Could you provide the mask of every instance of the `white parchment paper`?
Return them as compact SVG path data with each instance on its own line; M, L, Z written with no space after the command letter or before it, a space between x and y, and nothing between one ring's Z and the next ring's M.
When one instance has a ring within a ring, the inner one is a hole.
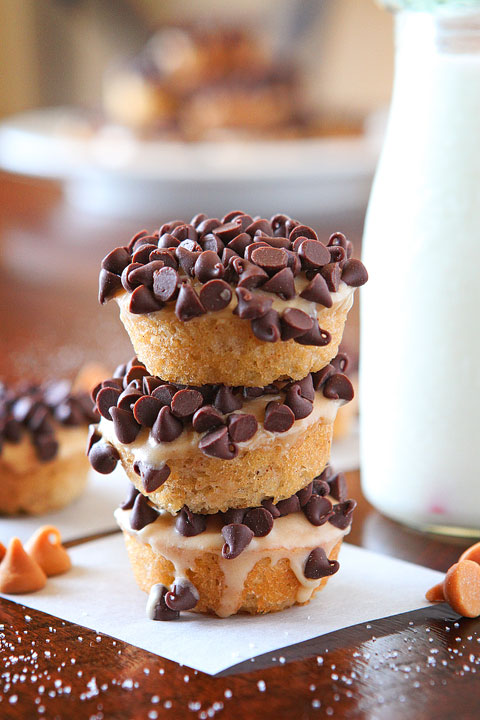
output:
M120 465L111 475L101 475L90 469L87 485L85 491L80 498L68 506L59 511L43 515L33 516L12 517L0 516L0 542L7 545L11 537L18 536L24 543L36 529L42 525L51 524L58 528L64 541L75 539L117 528L113 515L114 511L127 495L130 484Z
M132 575L122 536L119 534L72 548L70 552L74 566L66 575L50 579L42 592L22 596L7 596L11 600L104 633L166 658L210 674L214 674L252 657L353 625L427 606L425 591L444 577L441 573L372 552L344 543L340 555L340 570L309 605L292 608L281 613L254 617L241 615L224 620L185 612L178 620L169 622L154 622L145 617L146 594L138 589Z

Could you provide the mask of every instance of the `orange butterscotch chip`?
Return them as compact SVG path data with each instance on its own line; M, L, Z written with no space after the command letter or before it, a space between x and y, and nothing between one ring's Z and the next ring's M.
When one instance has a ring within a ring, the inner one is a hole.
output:
M429 602L436 603L444 602L445 600L443 585L443 582L439 583L428 590L426 594L426 598Z
M6 553L6 549L4 545L0 542L0 562L2 561Z
M71 560L66 550L61 543L61 538L59 530L55 527L50 525L46 525L39 528L28 541L25 546L26 550L48 576L58 575L69 570L71 566Z
M468 560L475 562L480 565L480 542L478 542L471 546L461 554L459 561Z
M447 573L443 585L445 598L453 609L464 617L470 617L472 618L480 616L480 565L473 561L468 560L461 560L450 568Z
M23 547L19 538L14 537L11 540L5 555L0 565L0 592L11 594L34 592L41 589L45 586L47 578L44 572L37 562L27 554Z

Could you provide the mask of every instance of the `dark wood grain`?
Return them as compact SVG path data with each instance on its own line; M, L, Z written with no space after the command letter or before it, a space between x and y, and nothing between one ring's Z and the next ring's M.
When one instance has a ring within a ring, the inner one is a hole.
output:
M256 658L214 677L188 669L121 642L5 600L0 601L0 718L10 720L99 718L126 719L148 718L311 718L477 718L480 714L480 684L476 676L480 663L480 622L458 618L446 604L349 628ZM73 374L84 361L94 359L112 365L132 354L113 307L99 308L96 302L96 280L99 258L116 242L121 243L144 223L103 221L82 216L66 206L57 186L0 175L0 376L13 380L29 375ZM362 497L359 473L348 473L350 491L359 501L350 542L439 570L447 570L468 543L417 533L380 516ZM361 215L334 219L323 232L345 229L356 243L361 236ZM354 346L358 337L357 314L350 317L348 340Z

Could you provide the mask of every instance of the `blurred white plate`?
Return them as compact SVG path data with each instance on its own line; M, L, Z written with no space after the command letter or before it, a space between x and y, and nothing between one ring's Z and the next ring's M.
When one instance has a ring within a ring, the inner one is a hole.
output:
M378 152L376 144L363 137L252 141L230 139L197 143L157 140L140 140L121 127L106 126L94 133L73 109L52 108L38 110L14 116L0 124L0 168L22 174L64 181L68 198L85 211L113 215L167 215L196 213L200 207L206 213L217 214L233 207L247 207L251 213L270 214L281 210L292 215L313 215L363 207L367 200Z

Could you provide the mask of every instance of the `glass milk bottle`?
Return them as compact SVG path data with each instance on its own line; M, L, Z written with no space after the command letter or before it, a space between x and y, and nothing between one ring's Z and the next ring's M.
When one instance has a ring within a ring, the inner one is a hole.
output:
M396 66L392 102L384 145L372 190L365 227L363 260L371 278L363 290L361 314L361 444L363 489L368 500L385 515L415 527L453 534L480 534L480 1L400 0L389 3L401 8L396 17Z

